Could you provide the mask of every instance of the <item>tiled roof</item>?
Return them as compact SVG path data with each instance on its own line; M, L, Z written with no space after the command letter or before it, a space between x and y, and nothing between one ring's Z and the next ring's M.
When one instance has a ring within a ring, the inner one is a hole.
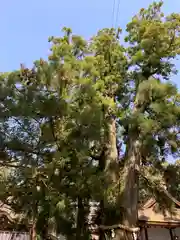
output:
M138 214L139 221L148 222L146 223L153 224L161 224L166 223L170 225L180 225L180 209L176 207L172 211L164 209L165 210L158 210L158 208L157 203L155 199L151 198L151 199L147 201L145 205L141 208L139 209ZM170 199L177 205L177 202L179 201L174 201L174 198Z
M16 221L21 222L22 218L23 220L23 215L21 214L16 214L13 210L9 205L5 204L4 203L0 201L0 217L2 216L6 216L10 222L14 222Z

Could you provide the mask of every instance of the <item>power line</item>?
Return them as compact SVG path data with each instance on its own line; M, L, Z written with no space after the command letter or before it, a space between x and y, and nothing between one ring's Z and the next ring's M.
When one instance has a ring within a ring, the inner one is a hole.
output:
M112 29L114 26L114 18L115 12L116 0L113 0L113 4L112 15Z
M116 28L118 23L120 12L120 0L118 0L117 10L116 14L115 27Z
M118 23L120 12L120 0L117 0L117 4L116 5L116 0L113 0L113 4L112 15L112 27L115 28L116 28Z

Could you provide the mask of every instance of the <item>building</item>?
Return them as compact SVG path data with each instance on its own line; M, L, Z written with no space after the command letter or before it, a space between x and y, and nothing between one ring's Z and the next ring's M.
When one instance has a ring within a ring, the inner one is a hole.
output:
M152 198L146 202L143 206L139 208L138 215L138 220L139 218L138 224L138 228L130 229L122 225L105 226L101 226L105 233L107 230L111 230L112 234L115 228L122 228L126 232L128 231L132 233L134 240L175 240L179 239L180 240L180 202L178 201L169 194L169 200L175 207L170 210L165 209L167 208L162 209L154 198ZM97 240L99 239L98 234L99 236L97 225L96 227L96 231L93 231L92 239Z
M24 222L27 221L23 219L23 215L19 214L15 214L11 207L1 202L0 203L0 240L10 240L8 239L15 240L31 240L30 233L31 226L27 227L27 224Z
M179 202L171 196L169 196L169 200L173 203L175 207L172 211L165 209L159 209L159 205L156 200L152 198L145 203L138 211L139 224L138 233L137 237L137 230L132 231L135 240L174 240L180 239L180 202ZM19 214L15 214L11 207L1 202L0 203L0 240L32 240L31 232L32 226L29 224L27 224L27 220L24 219L23 215ZM91 223L91 219L89 219L89 222L92 227L91 229L92 233L92 239L99 239L98 234L99 236L98 226L94 226ZM91 203L91 214L93 215L99 204ZM108 226L104 229L113 229L118 227L122 228L122 225L117 225L115 226ZM59 238L52 234L51 235L51 239L64 239L63 235ZM124 228L125 232L127 230Z
M33 240L37 238L33 232L33 224L28 221L23 214L16 214L10 206L0 201L0 240ZM49 236L51 240L65 240L65 237L61 235L58 235L57 237L56 233L51 232L50 234L49 232Z
M175 199L173 197L169 196L170 200L174 204L175 208L173 210L159 209L159 206L155 199L151 199L140 209L139 210L139 219L140 235L140 239L143 240L171 240L180 239L180 202L179 202Z

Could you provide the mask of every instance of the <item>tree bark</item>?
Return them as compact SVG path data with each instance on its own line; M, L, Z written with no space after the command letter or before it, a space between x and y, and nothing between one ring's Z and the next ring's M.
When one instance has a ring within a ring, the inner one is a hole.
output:
M100 217L99 221L100 219L100 224L103 224L104 212L104 202L102 199L100 202L100 214L99 219ZM99 229L99 240L105 240L104 231L101 229Z
M123 215L123 221L119 223L121 223L127 227L132 228L137 226L138 218L138 199L139 189L137 168L139 168L140 162L140 143L137 139L137 136L130 135L126 148L126 152L124 165L122 178L121 182L122 194L118 200L120 205L119 207L123 207L124 210ZM117 159L118 161L118 154L116 140L117 142L116 131L116 124L115 119L112 118L109 122L108 131L109 131L108 140L108 153L106 157L106 164L105 171L108 171L109 174L113 183L117 184L119 180L119 170ZM133 236L132 232L127 231L119 229L115 229L115 235L114 240L133 240Z
M139 167L140 163L140 144L138 140L136 135L134 137L132 133L126 146L126 151L125 158L121 183L122 192L117 200L119 207L123 207L124 210L123 215L123 221L118 223L127 226L125 227L133 228L137 226L138 218L138 196L139 192L137 167ZM117 137L116 134L116 120L112 118L107 121L108 134L106 158L104 171L107 173L107 176L113 185L118 184L120 171L118 163ZM117 228L119 229L115 229L115 235L112 240L134 240L132 232L127 231Z
M76 235L76 239L78 240L82 239L86 239L87 237L85 226L85 220L86 222L85 215L85 211L83 201L81 197L78 197L78 209L77 220Z
M112 118L108 121L107 126L107 130L108 132L107 137L106 154L105 167L105 171L107 174L111 183L116 183L118 179L119 168L118 170L118 152L117 147L116 130L116 120Z
M35 220L32 224L30 231L30 240L36 240L37 239L36 228L36 224Z
M124 166L123 173L123 177L122 179L123 183L123 188L121 200L121 203L124 209L123 217L123 221L122 224L130 228L136 227L138 222L138 206L139 184L138 173L137 171L140 165L140 145L139 141L135 138L134 137L130 137L128 142L127 147ZM127 231L125 232L122 230L118 229L115 231L116 235L114 239L115 240L133 240L133 235L132 233Z
M117 182L119 177L118 175L119 171L118 166L118 155L117 144L116 127L116 123L115 119L111 118L107 126L108 135L107 146L107 150L105 166L105 170L108 174L108 177L110 181L113 185L118 183ZM121 240L121 239L125 240L124 236L124 232L121 231L116 229L115 231L115 235L114 240Z
M112 184L116 182L117 178L116 172L117 170L117 161L118 155L116 139L116 123L115 119L111 118L106 121L106 127L105 131L103 147L102 152L99 158L99 169L106 174L106 178L108 178L109 183ZM104 199L101 199L99 209L100 207L100 209L98 217L98 225L104 225ZM103 229L99 229L99 240L104 240L105 238L104 231Z

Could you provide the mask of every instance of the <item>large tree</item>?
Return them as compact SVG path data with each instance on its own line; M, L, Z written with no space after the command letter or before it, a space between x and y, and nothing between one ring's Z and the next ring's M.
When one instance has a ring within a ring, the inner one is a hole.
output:
M180 38L180 16L175 14L165 17L161 11L162 2L158 3L154 3L147 9L141 9L140 11L127 26L127 35L125 39L127 46L126 48L118 47L118 35L115 36L111 30L101 30L95 39L95 57L104 60L102 69L99 75L102 82L108 86L105 91L101 88L100 92L104 99L108 99L108 104L105 112L108 135L106 145L107 153L105 157L105 164L104 169L110 177L113 184L110 192L115 199L116 208L122 209L122 223L127 227L133 227L137 225L138 215L139 177L141 176L151 183L152 186L158 186L159 190L163 187L163 177L161 173L161 164L168 155L179 155L179 122L180 118L179 95L176 87L172 82L170 78L177 72L173 61L179 54ZM116 122L121 129L121 145L125 150L123 157L119 160L116 141L117 139L116 130ZM130 233L125 234L122 230L116 230L116 234L115 239L133 239ZM120 160L119 169L116 161ZM118 172L112 169L113 164Z
M1 130L2 142L1 147L2 153L1 164L7 167L13 167L14 171L13 175L9 177L10 184L6 186L6 194L3 194L4 200L9 199L7 195L11 196L9 203L18 211L23 211L33 222L37 231L42 235L43 239L47 238L49 225L55 225L55 230L67 236L71 239L75 237L77 239L84 238L88 233L88 229L85 217L88 213L89 200L97 198L99 199L101 174L96 163L92 157L95 153L100 145L100 140L102 133L103 120L101 108L101 104L96 97L96 92L91 84L92 76L91 57L84 57L90 52L87 42L78 36L72 36L70 29L64 28L65 33L63 38L52 38L52 53L47 61L40 60L35 62L33 69L28 69L22 66L20 70L6 75L2 75L1 88L2 93L1 118Z
M159 165L167 156L179 153L179 123L180 118L179 95L176 87L170 79L176 71L173 61L179 53L180 39L180 16L175 14L165 17L161 11L162 2L158 3L154 3L147 9L141 9L139 13L132 20L127 26L127 36L125 39L129 46L126 49L129 64L128 69L129 77L129 104L125 111L124 118L119 119L119 123L125 128L124 137L126 137L126 146L123 169L123 177L124 185L122 189L122 198L121 203L125 210L123 223L128 226L136 226L137 222L138 193L139 193L138 181L139 175L146 177L150 181L159 181L152 177L157 171ZM124 239L118 233L116 239ZM147 165L151 165L150 169ZM130 235L128 239L132 239ZM159 188L163 187L160 184Z
M162 3L154 3L147 9L141 9L127 26L125 39L126 43L120 42L121 29L104 29L98 32L89 42L80 37L73 35L70 29L64 28L64 36L49 38L52 44L51 51L48 61L40 60L35 62L32 70L21 66L21 70L2 76L0 89L1 95L0 115L1 119L0 127L1 135L2 165L15 169L9 185L7 185L7 191L14 199L13 203L23 211L29 210L28 214L34 222L37 230L41 229L40 234L46 239L48 234L47 230L50 225L56 226L56 231L64 234L70 239L84 239L88 234L87 219L89 201L99 202L101 213L98 220L99 225L122 224L127 230L137 226L137 215L139 196L139 178L143 179L157 192L163 188L162 181L166 182L165 171L162 164L168 155L179 155L180 100L178 90L171 80L172 74L176 74L174 59L179 55L180 41L180 14L172 14L165 17L161 11ZM130 232L116 228L114 240L132 239ZM107 219L115 207L116 217L111 217L107 224ZM77 216L73 215L76 210Z

